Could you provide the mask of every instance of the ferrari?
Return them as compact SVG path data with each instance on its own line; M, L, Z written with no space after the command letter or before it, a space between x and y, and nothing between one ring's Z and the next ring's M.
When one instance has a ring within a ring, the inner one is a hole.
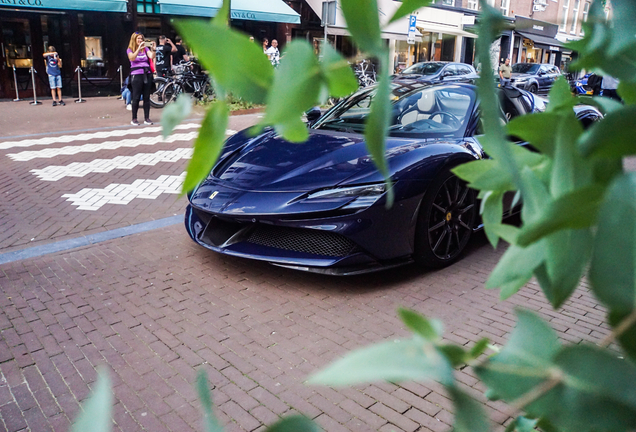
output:
M477 194L452 173L451 169L463 163L487 157L479 141L481 130L479 101L475 85L460 83L427 84L412 78L392 81L392 113L385 155L389 168L391 181L387 183L374 164L365 145L363 130L376 89L365 87L317 118L308 114L310 139L302 144L287 142L270 128L253 137L246 129L227 139L220 157L207 178L188 194L189 203L185 213L185 227L195 243L218 253L262 261L287 268L333 275L351 275L386 269L414 262L433 268L445 267L460 258L474 232L482 228ZM543 98L513 87L498 88L501 105L501 121L506 122L517 116L545 110L546 102ZM577 107L577 115L582 121L591 122L603 116L594 107ZM394 203L387 207L388 188L392 189ZM508 215L515 209L506 208Z

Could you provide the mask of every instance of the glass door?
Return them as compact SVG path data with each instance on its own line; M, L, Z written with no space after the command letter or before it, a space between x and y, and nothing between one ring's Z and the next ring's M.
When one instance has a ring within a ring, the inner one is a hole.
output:
M4 97L15 97L15 81L13 75L13 68L15 67L18 89L20 93L20 97L28 97L29 93L32 95L32 83L30 73L30 69L33 65L33 60L31 46L31 33L28 19L16 18L4 18L0 23L2 29L3 71L5 84L4 89Z

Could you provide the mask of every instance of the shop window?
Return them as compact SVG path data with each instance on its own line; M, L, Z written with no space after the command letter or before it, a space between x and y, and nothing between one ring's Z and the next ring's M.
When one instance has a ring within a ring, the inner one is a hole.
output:
M157 0L137 0L137 12L140 13L159 13L159 6L157 2Z

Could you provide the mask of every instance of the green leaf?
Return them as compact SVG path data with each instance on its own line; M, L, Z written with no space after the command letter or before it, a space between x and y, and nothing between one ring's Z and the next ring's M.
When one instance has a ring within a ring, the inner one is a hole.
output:
M533 146L546 155L551 156L554 154L554 132L557 128L561 118L558 114L545 112L515 117L507 124L506 128L509 135L518 137L523 140L529 142ZM536 126L541 123L541 127Z
M474 359L478 358L480 355L484 353L488 346L490 342L488 338L482 338L472 347L469 353L470 357Z
M564 195L554 200L547 202L538 219L524 225L519 232L516 243L520 246L524 247L559 230L588 228L595 225L605 189L598 185L592 185Z
M190 96L182 92L178 97L175 103L166 105L163 110L161 118L162 134L164 140L173 132L174 128L190 115L192 106L192 100Z
M446 357L439 352L432 343L417 336L411 339L384 342L350 352L343 358L336 361L321 371L311 376L307 382L311 384L319 384L331 386L343 386L382 381L396 382L413 380L420 381L435 380L448 386L453 383L453 370Z
M229 23L230 16L231 0L223 0L221 8L218 10L217 15L213 18L212 23L217 26L222 27L227 27Z
M491 357L481 365L476 367L475 370L484 383L506 401L513 401L543 383L552 373L553 359L560 349L560 345L557 337L553 330L545 322L532 312L517 309L518 322L511 334L507 345L497 354Z
M289 44L285 52L285 59L276 72L272 89L268 95L267 104L267 111L262 123L274 125L277 132L285 139L291 142L304 142L308 137L307 125L302 122L303 113L317 104L321 85L321 69L312 47L306 41L294 41Z
M582 135L579 141L579 145L582 152L585 156L620 157L636 154L636 142L633 138L633 125L636 124L636 105L628 105L617 111L611 112L601 121L597 123Z
M518 416L513 422L511 422L504 432L534 432L536 427L537 427L538 421L537 419L529 419L522 416Z
M526 248L511 245L499 261L497 265L490 275L486 283L486 289L502 288L500 295L502 300L509 297L530 280L536 268L540 266L545 258L543 246L542 242L537 242Z
M535 269L535 275L544 293L552 305L557 310L574 291L577 287L581 276L591 254L593 239L591 230L565 230L552 234L543 241L545 257L545 264Z
M630 0L612 0L611 4L613 11L612 17L613 25L613 29L614 36L607 50L609 55L616 55L626 50L633 50L634 46L634 24L636 21L636 3Z
M186 177L182 189L183 193L193 190L209 173L219 156L223 147L228 120L229 113L227 105L224 101L215 101L210 106L203 121L197 137L194 143L194 150L192 158L188 165Z
M453 432L487 432L491 429L488 420L481 403L479 403L455 386L447 388L447 389L453 401L455 414L455 419Z
M267 94L272 85L273 79L273 67L262 51L261 47L251 42L247 36L226 26L215 25L208 21L192 20L177 20L175 25L184 38L196 53L203 66L213 77L216 83L234 95L248 101L255 103L265 103ZM219 49L219 44L222 44L223 49Z
M522 218L525 223L530 223L539 218L545 203L550 201L551 198L545 186L533 171L528 167L524 167L521 171L520 179L522 196L524 204L522 208Z
M87 431L96 432L108 432L112 430L112 407L113 403L112 386L110 379L105 368L100 368L98 372L98 376L93 393L83 405L83 410L71 428L71 432L83 432Z
M487 237L493 248L496 248L499 240L499 237L496 232L491 230L490 227L494 225L501 225L503 210L503 192L499 192L489 191L485 196L481 203L481 208L482 218Z
M415 333L423 337L427 340L434 342L440 339L442 332L442 325L440 321L436 320L429 321L427 318L411 310L400 308L398 311L399 316L409 329Z
M491 224L489 230L495 235L496 235L505 241L511 244L516 244L516 240L519 233L520 229L514 226L506 224Z
M568 431L579 431L583 432L604 430L611 431L621 431L634 430L636 425L636 368L633 363L617 358L615 354L592 346L580 345L572 345L564 348L555 358L555 364L565 376L562 385L555 389L553 398L547 397L542 401L528 407L528 411L534 414L542 412L556 428Z
M434 0L404 0L400 6L396 11L388 23L392 23L410 14L418 9L428 6L434 2Z
M604 97L580 96L578 98L581 104L591 105L596 107L605 115L611 112L616 111L622 109L624 105L620 102L610 98Z
M356 91L358 87L358 82L347 60L339 54L336 50L332 48L329 43L323 46L323 56L321 64L322 72L328 85L329 94L334 97L344 97Z
M321 429L311 420L303 416L297 415L286 417L267 427L266 432L320 432Z
M547 112L557 112L565 110L572 112L572 108L576 103L576 101L572 94L570 87L564 76L563 76L556 80L549 92L549 103L547 107Z
M382 42L378 11L377 0L348 0L340 3L344 15L348 30L351 34L360 50L369 54L374 57L380 57L385 49Z
M636 105L636 83L629 83L624 81L620 82L617 91L619 95L627 105Z
M444 345L438 345L438 349L441 354L444 355L454 369L455 368L464 365L468 360L466 351L462 347L455 345L448 344Z
M208 382L207 375L203 369L200 369L197 375L196 388L201 402L201 406L203 413L203 420L204 432L223 432L223 429L217 419L213 411L213 404Z
M391 106L389 98L390 94L390 80L386 66L388 53L382 53L381 60L380 77L374 98L371 104L371 109L365 125L365 134L366 146L377 168L387 181L389 181L389 171L387 161L385 157L386 136L387 136L391 113ZM387 207L392 206L393 196L393 189L389 188L387 198Z
M624 314L630 313L636 305L636 173L629 173L617 178L608 191L601 207L598 227L595 239L589 274L594 293L613 313Z
M632 322L636 319L634 315L636 312L632 311L629 313L622 311L609 312L608 318L608 322L614 329L623 324L625 320L630 320L631 325L627 325L625 330L618 336L618 340L625 353L634 361L636 361L636 323Z

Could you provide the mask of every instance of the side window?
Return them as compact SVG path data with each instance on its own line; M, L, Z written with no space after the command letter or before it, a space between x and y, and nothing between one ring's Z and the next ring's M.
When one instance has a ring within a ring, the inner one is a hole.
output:
M553 74L559 74L559 69L555 66L553 66L551 72Z
M455 65L447 65L445 69L443 74L446 75L454 76L458 75L457 66Z
M470 74L471 72L470 68L467 66L459 66L460 74L463 75Z

